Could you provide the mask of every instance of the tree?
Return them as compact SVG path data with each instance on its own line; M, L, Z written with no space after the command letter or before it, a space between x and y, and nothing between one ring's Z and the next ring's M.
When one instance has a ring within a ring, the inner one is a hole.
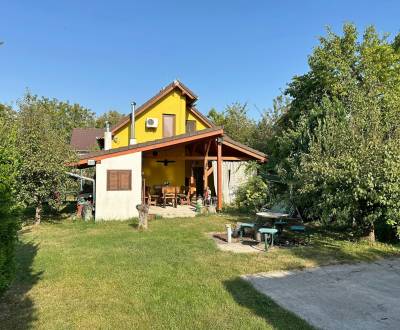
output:
M72 129L78 127L93 127L95 124L95 114L90 110L78 104L71 104L68 102L60 101L54 98L53 99L42 97L40 98L29 93L31 99L41 107L45 108L52 122L53 128L57 130L59 135L61 135L65 141L69 143L71 135Z
M301 162L295 176L301 184L299 191L303 196L314 198L313 211L314 215L324 220L336 221L354 228L362 236L368 236L371 241L375 240L375 223L384 221L397 229L400 222L400 136L398 126L398 122L388 126L381 123L382 117L381 109L368 98L364 99L355 94L345 103L339 101L333 102L327 99L321 106L327 114L314 131L314 136L310 144L309 152L302 155ZM400 113L398 108L397 120L400 120ZM350 107L351 113L347 113Z
M280 158L280 154L277 150L275 136L279 131L279 127L278 122L286 112L288 108L289 101L287 97L281 95L273 100L273 109L262 111L261 118L256 123L252 134L250 146L263 152L268 155L268 161L265 165L269 171L273 170Z
M8 211L12 209L15 204L14 194L13 192L16 180L16 171L18 167L18 151L16 147L16 114L11 107L0 104L0 213L8 213Z
M39 97L28 92L29 96L36 103L45 108L52 121L53 126L64 139L69 142L73 128L82 127L94 127L96 122L95 113L88 109L76 103L72 104L67 101L61 101L54 98Z
M15 271L15 246L17 239L17 232L19 224L11 214L17 204L14 198L14 189L16 185L16 170L18 167L18 154L15 146L16 136L16 115L12 108L4 105L0 104L0 295L5 291L12 281Z
M225 116L223 112L222 113L217 111L215 108L211 108L207 115L207 116L215 125L219 126L223 126L225 122Z
M224 130L226 134L235 140L245 144L250 145L252 141L252 136L254 131L256 127L256 122L248 117L247 110L247 104L233 103L225 108L225 110L221 113L217 112L215 109L211 109L207 116L217 125L224 126Z
M373 238L374 224L378 221L385 221L393 225L398 223L399 216L395 211L400 181L396 163L398 155L400 115L400 55L395 42L391 43L386 36L380 37L373 27L368 27L360 41L355 25L345 24L342 37L329 30L327 37L320 38L320 44L309 58L310 71L303 76L295 77L286 90L291 99L290 105L277 124L276 146L281 158L277 167L287 182L293 183L298 202L314 216L350 222L358 229L369 234Z
M110 125L114 125L120 122L125 116L125 115L114 110L108 110L110 111L106 112L100 116L99 115L96 119L96 123L95 124L97 128L103 128L105 127L105 123L109 121Z
M18 193L19 199L28 205L34 205L35 209L35 223L39 224L41 220L42 206L44 202L54 205L57 200L57 193L65 183L67 178L65 173L67 169L65 163L73 159L74 155L65 140L65 136L60 133L58 125L54 125L54 115L57 111L57 103L46 99L40 99L27 93L24 98L19 102L19 120L17 140L17 145L21 162L19 167L17 176L18 186Z

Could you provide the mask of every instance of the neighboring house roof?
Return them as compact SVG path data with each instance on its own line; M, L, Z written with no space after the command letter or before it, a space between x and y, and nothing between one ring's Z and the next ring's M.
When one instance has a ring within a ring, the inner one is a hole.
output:
M158 93L136 109L135 112L135 117L138 116L144 112L166 95L176 88L177 88L181 91L183 95L185 95L190 99L192 103L197 100L197 96L188 88L181 82L176 80L171 83L165 87ZM189 111L190 111L201 120L208 126L211 127L216 126L202 114L194 107L189 107ZM112 127L111 132L114 133L126 124L130 122L131 114L125 116L121 121Z
M153 141L145 142L118 148L98 151L82 156L79 161L69 165L76 166L85 165L89 159L98 161L104 159L142 151L147 151L189 142L211 137L223 137L223 144L236 149L252 157L261 161L265 161L268 157L263 153L239 143L224 135L223 128L218 126L194 132L182 134L171 137L159 139Z
M70 144L74 150L79 151L87 151L91 150L95 146L97 146L97 138L103 137L104 133L104 129L100 128L74 128L72 131L71 140Z

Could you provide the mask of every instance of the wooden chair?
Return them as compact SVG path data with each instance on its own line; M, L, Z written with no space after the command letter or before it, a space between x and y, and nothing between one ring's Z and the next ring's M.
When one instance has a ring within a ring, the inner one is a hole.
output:
M162 189L163 203L163 207L165 208L168 201L171 201L174 208L175 207L176 209L177 205L177 187L171 186L164 186Z
M189 187L188 192L188 198L189 204L192 202L193 196L196 200L197 196L197 189L195 185L196 184L193 184ZM193 201L196 202L196 201L197 200Z
M189 190L188 187L182 186L177 194L177 196L179 200L180 205L190 205L190 197L188 191Z
M144 196L144 200L145 204L150 205L151 205L150 202L151 201L150 188L149 186L145 186Z
M152 205L156 206L158 203L160 199L161 193L161 187L157 186L154 186L153 189L150 189L149 187L149 192L147 196L146 196L148 199L148 204L149 206Z

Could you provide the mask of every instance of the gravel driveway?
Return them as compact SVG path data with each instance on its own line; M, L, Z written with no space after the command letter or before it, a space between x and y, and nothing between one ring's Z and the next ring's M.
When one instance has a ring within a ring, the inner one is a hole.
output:
M362 263L350 265L337 265L290 272L274 272L242 276L247 280L252 283L255 288L272 299L284 308L293 312L317 328L328 329L400 329L400 259L386 259L370 263Z

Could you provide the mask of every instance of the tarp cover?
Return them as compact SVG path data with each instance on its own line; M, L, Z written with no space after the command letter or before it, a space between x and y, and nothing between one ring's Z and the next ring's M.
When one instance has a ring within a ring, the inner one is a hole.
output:
M222 181L223 199L223 203L228 204L233 204L235 197L237 188L248 180L254 173L247 171L247 162L243 161L222 161ZM212 161L213 172L214 180L214 185L216 191L217 187L217 161Z

